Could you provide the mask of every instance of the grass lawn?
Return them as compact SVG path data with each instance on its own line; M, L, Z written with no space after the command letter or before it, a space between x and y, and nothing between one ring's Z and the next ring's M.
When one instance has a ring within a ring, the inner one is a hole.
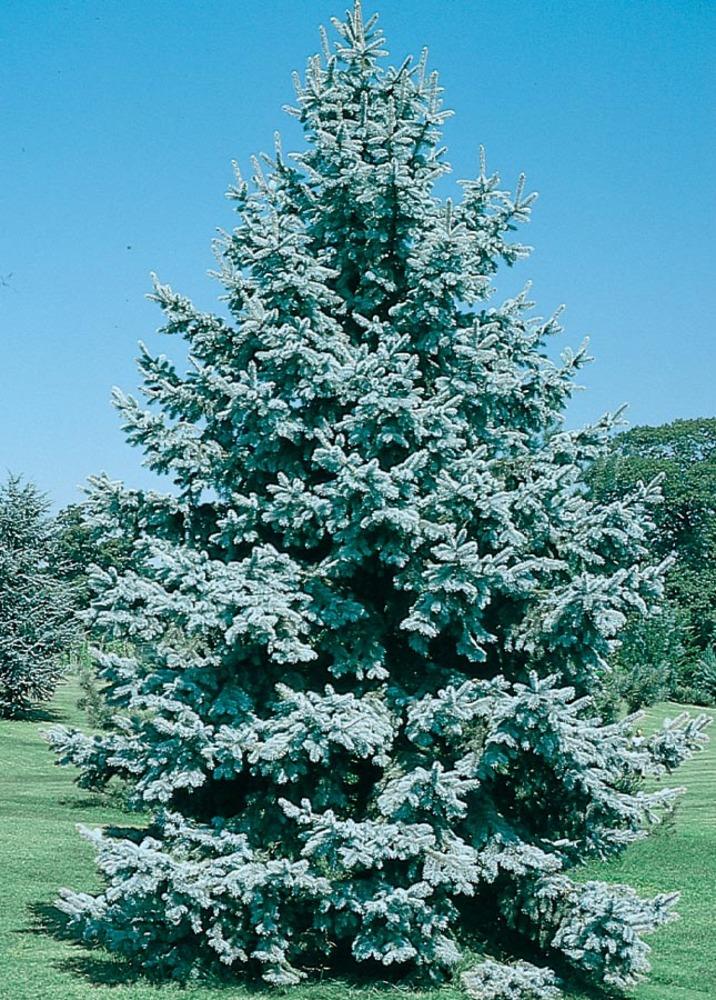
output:
M217 994L237 1000L257 993L240 986L219 987L164 984L157 986L131 973L104 952L91 951L52 936L44 925L51 920L51 903L60 885L87 890L97 886L92 848L76 834L75 823L127 825L128 817L73 785L69 769L57 768L40 734L49 725L46 721L0 722L0 996L9 1000L173 1000L216 1000ZM679 910L683 918L653 936L653 971L651 979L632 993L635 1000L710 1000L716 996L716 734L708 748L679 772L678 783L689 787L672 822L647 841L632 847L619 862L592 868L588 875L630 883L645 893L676 889L683 891ZM395 986L356 986L328 980L290 990L291 1000L340 1000L399 997L417 1000L454 1000L465 995L453 988L418 992ZM82 725L81 714L75 706L78 691L72 681L61 689L50 711L54 721ZM651 725L679 711L679 706L663 704L648 713ZM571 1000L585 1000L571 993Z

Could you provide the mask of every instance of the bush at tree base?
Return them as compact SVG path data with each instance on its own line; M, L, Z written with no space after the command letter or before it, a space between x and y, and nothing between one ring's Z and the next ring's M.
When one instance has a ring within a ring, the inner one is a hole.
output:
M663 567L651 565L645 540L656 487L639 485L629 496L601 504L588 499L584 474L606 448L612 418L580 431L564 431L561 418L585 350L548 361L544 342L559 330L557 321L533 319L527 294L490 306L490 276L528 253L510 235L528 217L534 196L504 191L483 162L457 202L437 200L433 186L448 170L438 135L445 118L437 78L422 59L387 69L381 34L356 6L295 86L306 151L255 162L251 186L239 177L231 192L241 220L217 252L229 318L202 312L159 282L153 295L166 313L165 332L185 337L191 362L186 371L143 347L140 365L148 407L117 393L129 441L144 449L149 467L172 478L175 492L140 492L98 477L90 503L95 526L138 537L136 570L96 572L95 619L137 654L101 653L100 668L117 715L113 731L92 737L57 729L51 737L60 759L80 766L82 786L100 788L116 774L132 782L134 801L156 812L144 839L91 831L107 888L93 895L64 889L60 903L79 939L102 944L151 970L179 977L222 962L230 970L255 969L275 985L296 984L309 968L356 961L439 978L454 969L475 934L499 948L516 937L542 957L542 968L484 966L467 977L505 995L527 980L535 996L552 996L555 956L594 981L626 987L648 969L645 934L673 918L674 893L643 899L627 887L573 881L568 872L588 859L618 855L669 808L678 792L641 788L642 778L670 772L700 744L703 721L681 719L649 739L634 735L634 719L602 724L591 706L626 615L659 599Z

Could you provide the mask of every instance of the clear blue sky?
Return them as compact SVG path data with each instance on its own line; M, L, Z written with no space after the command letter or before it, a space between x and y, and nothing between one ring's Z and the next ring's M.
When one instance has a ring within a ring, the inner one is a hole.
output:
M136 485L149 482L137 452L125 445L108 398L112 384L132 391L137 381L133 363L139 338L170 353L181 344L154 336L158 310L144 299L150 269L209 309L219 288L206 278L214 230L232 226L231 206L222 195L231 179L230 162L271 147L273 130L282 128L289 148L297 133L280 106L292 99L290 76L318 46L317 25L345 9L345 0L210 0L4 0L0 8L0 466L29 475L61 505L79 497L77 485L100 469ZM568 418L575 424L629 401L632 423L716 414L716 357L712 313L716 205L713 184L716 4L708 0L385 0L378 7L395 61L427 44L455 114L445 132L456 179L474 173L478 143L486 144L489 163L511 183L522 168L539 195L533 223L522 233L536 253L502 284L507 290L529 278L541 313L567 303L565 345L589 336L595 357Z

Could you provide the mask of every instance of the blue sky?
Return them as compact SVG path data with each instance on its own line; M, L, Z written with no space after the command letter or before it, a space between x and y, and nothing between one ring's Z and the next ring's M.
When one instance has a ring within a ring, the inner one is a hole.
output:
M206 308L214 308L218 287L204 273L213 265L210 244L216 229L233 225L231 206L222 196L231 178L231 158L246 166L251 153L270 148L276 127L290 149L298 134L280 107L292 99L290 76L318 46L317 25L344 11L345 0L274 0L266 4L232 0L4 0L0 8L0 467L27 474L62 504L79 498L78 485L100 469L137 485L149 482L139 453L125 445L108 398L114 383L132 391L137 381L133 363L139 338L174 353L181 344L154 336L160 314L145 298L151 270ZM584 422L627 401L633 424L716 414L716 351L711 308L716 207L713 186L716 5L705 0L385 0L377 6L395 62L427 44L455 114L445 132L455 179L474 174L479 142L487 146L488 161L511 185L521 169L540 195L532 224L521 233L536 253L497 285L508 292L531 277L540 313L566 302L564 345L589 335L594 356L569 415L570 423Z

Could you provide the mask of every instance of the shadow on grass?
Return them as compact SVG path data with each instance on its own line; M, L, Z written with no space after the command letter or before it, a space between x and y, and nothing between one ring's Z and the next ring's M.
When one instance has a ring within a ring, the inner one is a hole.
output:
M30 905L31 926L17 932L46 935L77 946L77 952L54 963L57 969L83 980L92 986L128 986L140 984L158 988L172 984L208 989L214 992L232 992L236 1000L241 996L276 997L276 988L247 973L208 972L180 981L148 971L142 966L79 942L68 928L69 918L55 906L44 902ZM456 982L441 989L400 973L396 967L393 977L386 978L386 968L370 962L358 967L341 963L334 966L311 970L303 985L293 989L298 1000L305 1000L309 990L316 999L363 996L367 998L405 996L408 989L412 1000L434 1000L464 995ZM557 970L561 975L566 998L577 997L581 1000L624 1000L625 993L587 985L584 981L574 977L566 967Z
M410 996L410 1000L453 1000L457 997L464 998L464 993L458 982L431 987L424 982L416 983L409 978L388 980L380 976L340 973L334 969L324 975L309 975L299 987L291 987L296 1000L306 1000L310 996L317 1000L358 999L373 1000L382 996L388 999ZM104 955L80 955L68 957L57 963L58 968L85 981L92 986L146 985L159 989L172 983L176 986L178 981L149 974L141 968L117 958L108 957ZM209 990L218 993L229 993L236 1000L242 997L275 998L276 988L244 973L221 975L202 974L188 981L182 981L181 985ZM582 981L562 980L565 1000L577 997L581 1000L627 1000L625 994L586 986Z
M204 989L214 992L230 994L234 1000L239 1000L244 996L251 996L271 998L276 997L276 988L241 976L227 977L215 977L208 975L200 975L195 978L178 980L151 974L145 970L121 959L92 954L72 956L57 962L57 968L64 972L84 981L93 987L104 986L142 986L154 988L158 991L167 986Z
M75 811L100 809L105 812L110 811L121 813L131 816L141 816L137 811L129 808L123 800L104 792L79 791L57 798L57 804L69 810Z
M17 932L49 936L56 940L73 944L85 954L71 955L54 963L56 968L79 977L94 985L129 985L143 981L148 984L158 985L162 980L150 976L142 969L120 959L108 956L106 952L98 952L96 956L92 952L91 946L78 942L75 936L69 929L69 918L53 904L44 902L29 904L30 926L22 929ZM91 954L86 954L88 946Z
M98 808L107 809L108 804L106 798L100 793L90 793L86 794L79 794L66 796L57 798L58 805L69 810L89 810Z
M58 804L71 810L93 809L98 808L136 818L136 826L148 827L150 820L150 815L141 806L133 805L129 800L129 793L126 783L112 781L103 788L88 788L75 784L75 789L57 800Z
M62 723L65 717L63 712L59 711L50 705L34 705L28 708L6 717L6 721L29 723Z
M50 936L58 940L73 940L67 929L68 917L53 904L45 902L29 904L27 909L30 916L30 926L17 929L16 933L23 934L33 934Z
M251 997L273 1000L277 995L277 988L243 971L222 974L202 973L188 979L176 980L152 974L119 958L108 957L104 954L71 956L56 963L58 968L94 986L142 985L160 990L162 986L179 985L189 988L205 989L218 994L227 993L235 1000ZM358 1000L362 998L370 1000L383 996L388 1000L408 996L413 1000L453 1000L458 995L462 1000L463 992L444 983L444 989L413 983L409 980L402 982L397 976L394 981L363 975L342 973L326 970L325 974L310 974L298 987L291 987L290 992L298 1000ZM606 1000L601 996L595 995L594 1000Z
M562 979L562 989L564 992L565 1000L569 1000L573 997L577 997L581 1000L630 1000L632 993L596 986L591 986L587 984L582 980L567 977Z
M16 932L44 935L76 946L78 952L53 962L54 967L94 986L121 986L144 985L158 988L172 984L205 989L220 993L231 991L234 998L242 996L276 997L276 988L245 972L205 972L180 981L152 973L142 966L110 954L106 950L79 942L68 928L69 918L54 905L43 902L31 904L28 908L31 919L30 926ZM327 968L308 970L309 975L301 987L296 988L297 1000L306 1000L306 992L315 993L316 1000L326 996L332 999L365 996L367 1000L382 995L401 996L409 986L411 1000L436 1000L437 990L397 975L392 981L385 978L385 969L374 969L349 969Z
M29 925L18 929L15 933L47 936L59 941L72 944L77 948L77 953L53 962L55 968L83 980L93 986L127 986L142 984L159 988L170 984L179 985L179 981L150 972L140 965L111 955L105 950L78 941L76 937L69 929L69 917L53 904L45 902L37 902L28 905ZM202 987L216 991L240 990L245 994L275 996L275 988L248 976L214 975L208 973L196 977L189 982L182 980L181 985Z

